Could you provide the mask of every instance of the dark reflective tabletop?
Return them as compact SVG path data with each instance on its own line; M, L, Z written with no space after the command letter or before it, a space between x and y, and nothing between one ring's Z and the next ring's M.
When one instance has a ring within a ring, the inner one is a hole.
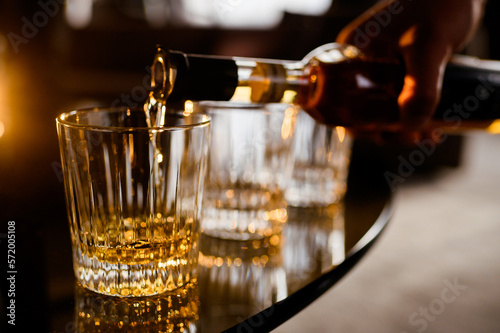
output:
M111 332L116 331L139 332L219 332L223 331L246 332L269 331L294 315L313 301L332 286L348 272L364 254L386 225L391 213L390 192L381 181L366 181L352 172L349 188L345 201L325 208L288 208L289 219L280 235L257 241L230 241L205 236L201 237L198 279L186 288L154 297L132 298L109 297L93 293L79 286L75 281L72 270L70 239L65 214L57 214L58 222L44 231L42 219L39 226L30 230L18 227L17 240L18 292L16 298L17 331L35 330L41 332Z

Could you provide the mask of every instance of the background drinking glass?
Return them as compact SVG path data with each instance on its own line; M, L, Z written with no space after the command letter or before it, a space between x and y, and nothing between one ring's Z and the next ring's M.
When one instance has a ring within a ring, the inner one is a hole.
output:
M152 295L177 288L189 282L195 276L198 255L199 223L207 155L210 117L200 114L185 116L181 113L166 114L164 126L154 128L146 126L145 112L141 109L118 108L75 111L63 114L57 118L57 123L73 249L73 262L75 275L82 285L94 291L111 295L130 296Z
M343 127L330 127L318 123L304 112L300 112L297 118L297 126L294 141L293 155L294 163L292 176L286 190L285 197L288 204L292 206L302 207L319 206L326 206L337 202L343 198L346 192L352 140Z
M284 104L250 105L230 103L214 103L202 102L197 106L212 118L208 173L206 182L202 224L202 233L221 238L245 240L250 239L260 239L279 233L282 225L287 219L286 205L283 192L291 172L291 152L297 109L292 106Z

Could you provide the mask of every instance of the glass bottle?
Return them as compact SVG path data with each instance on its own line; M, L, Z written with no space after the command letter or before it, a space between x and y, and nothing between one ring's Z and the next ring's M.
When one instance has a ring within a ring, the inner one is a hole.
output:
M368 58L353 46L330 43L317 48L300 61L192 55L176 51L166 51L159 46L153 64L152 99L168 98L168 102L211 100L262 103L297 103L317 121L330 125L364 130L397 128L399 115L397 98L402 88L404 79L404 66L396 60ZM441 102L435 114L435 123L450 129L467 127L484 128L498 127L496 119L500 118L500 62L456 55L447 66L443 83Z

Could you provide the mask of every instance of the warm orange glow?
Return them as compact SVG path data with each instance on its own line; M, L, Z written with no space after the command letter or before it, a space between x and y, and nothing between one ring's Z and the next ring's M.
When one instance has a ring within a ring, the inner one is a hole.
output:
M5 132L5 122L7 115L8 117L8 112L7 107L8 109L7 96L7 85L4 74L2 74L1 67L0 69L0 138ZM0 68L2 65L1 60L1 59L0 58Z
M500 120L496 119L492 124L490 124L486 130L490 133L493 134L500 134Z
M297 94L297 92L292 90L285 90L284 94L283 95L282 102L285 103L291 103L295 102Z
M400 39L399 43L400 47L406 47L414 43L415 40L416 26L413 26L405 32Z
M294 125L294 120L297 113L297 111L294 107L290 107L285 110L285 118L284 118L281 130L281 136L283 140L287 139L291 136Z
M184 116L188 116L192 114L194 110L194 103L190 100L188 100L185 102L183 114Z
M241 86L237 87L233 96L231 99L231 101L241 101L245 102L249 100L252 92L252 90L250 87L246 86Z
M403 104L409 99L413 96L416 89L417 84L415 79L411 76L407 75L404 79L404 85L402 90L398 98L398 104L401 105Z
M7 111L8 106L7 97L8 84L7 77L7 67L4 55L7 51L7 39L0 33L0 137L2 137L6 129L6 125L5 121L9 114L8 109Z
M346 133L346 129L343 127L337 126L336 129L337 135L340 143L342 143L345 139Z

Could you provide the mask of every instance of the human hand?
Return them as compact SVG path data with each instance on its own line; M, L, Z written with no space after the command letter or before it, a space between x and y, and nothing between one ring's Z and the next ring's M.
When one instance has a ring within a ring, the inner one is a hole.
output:
M453 53L460 50L474 34L481 20L486 0L382 0L344 28L337 38L337 42L356 46L366 55L372 57L393 58L403 61L405 68L404 85L398 99L400 112L401 132L390 137L409 142L417 140L430 131L429 122L440 99L442 81L446 64Z

